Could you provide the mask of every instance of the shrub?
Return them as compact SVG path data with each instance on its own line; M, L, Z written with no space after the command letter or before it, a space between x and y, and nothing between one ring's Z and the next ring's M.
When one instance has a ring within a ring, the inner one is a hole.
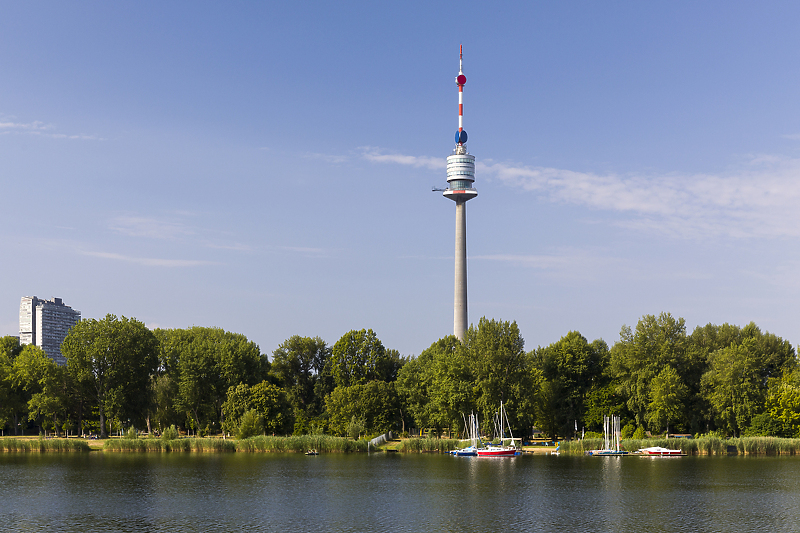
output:
M138 437L138 433L134 426L132 426L127 429L125 433L125 438L130 440L137 439Z
M621 431L621 439L628 439L633 438L636 431L636 425L632 422L630 422L624 426Z
M355 415L353 415L350 422L347 426L347 434L356 441L365 429L365 423L363 419L356 419Z
M635 431L632 436L633 439L638 440L642 440L646 438L646 434L644 428L640 425Z
M237 439L243 440L263 433L264 422L263 417L257 410L248 410L242 417L236 435Z
M178 438L178 432L174 424L164 430L161 437L163 441L169 441L174 440Z

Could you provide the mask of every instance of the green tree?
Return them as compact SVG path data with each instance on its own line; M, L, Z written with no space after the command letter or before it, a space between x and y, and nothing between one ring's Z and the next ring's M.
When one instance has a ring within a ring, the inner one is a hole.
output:
M535 419L535 401L540 373L534 371L532 362L524 350L524 341L515 322L490 320L482 317L477 327L471 325L465 336L465 346L474 381L473 392L477 411L485 429L491 429L494 414L499 410L500 402L504 403L512 428L518 430L530 427Z
M14 384L12 368L14 361L22 350L17 337L5 336L0 339L0 428L8 424L13 425L14 435L18 434L20 418L26 409L27 399L23 390Z
M298 416L313 417L319 415L323 409L324 397L319 399L315 393L315 389L332 351L320 337L302 337L295 335L283 342L273 353L271 368L271 373L286 392L289 401Z
M101 438L107 437L106 422L107 417L116 417L121 420L144 418L149 401L150 377L154 372L158 363L158 341L152 332L136 319L116 316L110 314L101 320L83 320L71 328L62 345L62 352L67 360L67 368L77 381L92 390L94 403L99 413Z
M237 429L236 435L237 439L244 439L261 434L264 430L264 423L263 416L256 409L245 412Z
M274 434L289 434L292 432L293 422L292 409L284 390L273 384L263 380L262 382L251 387L252 400L254 407L264 418L264 426L265 430Z
M460 427L462 420L462 414L475 410L472 369L465 347L456 337L451 335L435 342L417 357L410 360L401 368L396 383L396 388L403 404L419 428L434 428L438 435L445 428Z
M627 326L623 326L620 335L620 341L615 344L611 351L610 371L617 388L617 393L626 398L627 407L634 417L637 425L644 425L650 417L652 382L665 366L671 366L682 380L690 361L687 354L688 344L684 319L676 319L668 313L661 313L658 317L651 315L644 315L639 321L634 332Z
M210 424L223 423L222 405L226 400L228 390L242 383L252 385L263 381L269 372L269 363L256 344L250 341L243 335L224 331L220 328L193 327L188 329L162 330L155 332L161 340L161 364L174 383L176 394L173 400L175 412L185 414L190 425L197 430Z
M558 341L545 348L536 349L531 355L534 359L534 363L542 372L543 378L552 384L548 389L547 396L551 401L540 402L540 415L543 415L542 408L549 404L555 411L552 415L546 417L548 421L555 421L562 435L570 435L576 422L582 428L585 424L584 418L587 411L588 394L593 387L599 385L608 357L608 347L601 339L590 344L578 331L572 331ZM559 391L554 396L552 391Z
M717 426L730 434L737 435L750 426L752 418L764 412L770 382L794 371L797 367L795 352L790 343L770 333L762 333L755 324L751 323L740 330L739 344L733 343L729 346L713 351L708 358L708 371L702 376L702 382L704 394L711 408Z
M386 381L394 381L403 362L396 351L392 350L387 351L372 330L363 329L359 331L352 330L344 335L334 345L328 363L336 386L349 386L366 383L373 380Z
M398 425L400 408L399 401L394 382L372 381L368 383L353 385L348 387L338 386L327 399L327 410L330 416L330 430L336 434L346 434L348 425L354 416L358 419L364 421L367 433L382 433L389 430L396 430Z
M283 390L277 386L266 381L257 384L252 386L243 383L229 388L226 400L223 404L222 408L224 415L223 430L229 433L239 434L246 413L252 412L257 414L260 418L260 425L265 431L280 434L290 434L293 422L291 407Z
M647 421L651 428L658 431L675 421L680 419L688 389L683 383L675 370L668 364L651 382L650 402L648 409Z
M800 371L794 370L779 380L775 380L770 386L765 407L770 418L778 423L781 428L779 436L800 438Z
M29 421L37 421L40 428L49 426L53 428L60 437L61 421L66 419L69 400L69 377L65 368L59 366L38 346L26 345L15 359L11 369L11 376L13 387L23 391L27 400L27 412Z
M703 377L703 384L717 420L718 426L730 434L738 435L742 429L748 426L752 417L764 410L765 388L761 386L761 367L754 339L746 339L742 344L730 346L713 352L709 357L710 369Z

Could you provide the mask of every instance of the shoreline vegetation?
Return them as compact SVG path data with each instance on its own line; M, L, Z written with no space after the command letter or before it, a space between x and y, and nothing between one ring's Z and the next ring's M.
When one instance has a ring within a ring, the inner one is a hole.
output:
M800 360L793 345L751 323L745 326L708 324L687 335L685 321L665 313L642 316L635 328L623 326L619 340L611 348L601 338L591 342L574 330L549 346L526 351L517 323L484 318L469 328L463 340L448 334L414 357L384 347L373 330L350 330L331 347L320 338L293 336L273 350L271 358L244 336L217 328L149 329L138 320L108 315L102 320L84 320L71 328L61 347L67 364L61 367L36 345L20 345L18 337L0 337L0 429L10 435L41 434L99 436L89 447L124 447L105 442L112 433L133 440L162 434L162 440L124 444L129 450L268 451L361 451L362 444L349 443L390 432L404 437L422 435L424 439L392 444L391 451L443 453L457 446L437 439L463 436L466 412L482 419L481 434L493 440L503 436L492 422L503 404L509 428L519 437L542 441L565 440L564 452L579 453L592 444L574 439L600 437L604 418L611 413L621 418L618 430L631 452L653 435L696 436L696 441L673 443L688 453L729 453L730 448L742 453L797 453L800 434ZM311 443L306 436L335 436L340 439ZM179 436L210 439L165 444ZM248 441L257 435L295 436ZM240 445L212 438L232 435ZM733 436L751 438L722 443Z
M0 438L0 453L59 453L96 451L150 453L184 452L205 453L305 453L311 450L321 453L399 452L404 453L445 453L463 446L468 442L455 439L421 438L412 438L388 442L385 446L372 447L366 439L357 440L326 435L281 436L256 436L245 439L197 438L190 437L167 440L159 438L114 438L101 441L76 438L28 438L8 437ZM621 448L626 451L634 452L641 448L655 446L675 449L679 448L688 455L800 455L800 438L758 437L721 438L717 436L704 436L691 439L683 438L673 439L659 438L637 439L622 439ZM560 453L567 455L581 455L589 450L602 448L603 439L589 438L580 440L561 442ZM553 447L522 447L527 453L550 453Z

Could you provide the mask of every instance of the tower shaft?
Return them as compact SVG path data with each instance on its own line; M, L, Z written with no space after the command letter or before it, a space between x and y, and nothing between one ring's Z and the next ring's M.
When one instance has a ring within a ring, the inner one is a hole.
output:
M454 315L454 335L463 342L468 323L467 292L467 266L466 243L466 200L456 202L455 252Z

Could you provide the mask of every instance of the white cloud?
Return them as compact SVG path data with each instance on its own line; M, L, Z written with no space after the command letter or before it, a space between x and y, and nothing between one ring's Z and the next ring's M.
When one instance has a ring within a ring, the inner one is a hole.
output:
M133 237L143 237L159 239L173 239L183 236L195 234L195 231L190 228L182 222L173 220L166 220L153 217L129 216L125 215L116 217L109 223L109 229L121 234Z
M135 257L109 252L103 252L81 251L81 255L134 263L146 266L169 267L188 267L215 264L214 262L198 260L168 259L141 257Z
M107 140L104 138L93 135L56 133L50 131L55 129L54 125L45 123L40 121L25 123L9 121L0 122L0 134L7 134L11 133L32 135L36 135L50 138L59 139L90 140Z
M339 164L347 162L349 158L347 156L339 155L324 154L320 153L307 152L304 155L305 158L314 159L319 159L329 163Z
M55 126L49 124L45 124L39 121L35 121L30 123L2 122L0 122L0 129L4 130L19 131L42 131L51 129Z
M359 147L362 153L363 158L373 162L382 163L390 163L406 165L417 167L422 167L434 170L438 170L446 168L446 163L444 159L425 156L413 156L397 154L386 154L376 147Z
M722 236L738 238L767 237L800 237L800 160L765 154L750 156L749 162L738 169L718 174L676 174L648 175L581 172L563 169L494 162L487 160L476 162L477 179L496 180L512 188L531 192L549 201L566 203L618 214L613 223L622 226L692 238ZM437 158L383 154L376 148L364 149L363 156L372 161L440 169L445 166L445 158Z

